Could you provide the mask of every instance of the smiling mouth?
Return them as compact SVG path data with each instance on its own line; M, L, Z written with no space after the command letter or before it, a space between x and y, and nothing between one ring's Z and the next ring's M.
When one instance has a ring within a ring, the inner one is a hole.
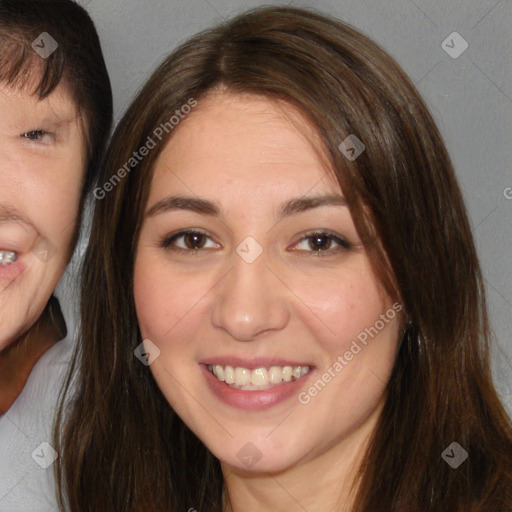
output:
M0 250L0 265L5 266L15 262L17 260L18 256L16 252L12 251Z
M235 389L254 391L259 391L268 389L280 385L301 379L311 371L311 367L306 365L302 366L272 366L267 368L263 367L252 369L239 367L216 365L207 365L208 370L220 381Z

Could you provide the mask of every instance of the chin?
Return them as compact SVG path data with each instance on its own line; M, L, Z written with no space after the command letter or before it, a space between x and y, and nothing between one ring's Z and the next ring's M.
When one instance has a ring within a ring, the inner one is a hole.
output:
M284 439L268 437L269 428L264 428L265 434L253 434L248 432L245 436L243 429L233 438L226 439L206 440L206 446L222 464L241 472L258 473L278 473L296 465L306 457L304 443L299 446L291 440L296 436L292 433ZM287 440L291 442L287 445Z
M240 458L231 454L225 454L225 457L218 457L222 465L224 465L235 471L242 473L260 474L277 473L284 471L295 465L297 461L279 454L279 459L276 459L274 454L270 457L265 457L265 453L260 450L255 450L253 446L246 445L239 450Z

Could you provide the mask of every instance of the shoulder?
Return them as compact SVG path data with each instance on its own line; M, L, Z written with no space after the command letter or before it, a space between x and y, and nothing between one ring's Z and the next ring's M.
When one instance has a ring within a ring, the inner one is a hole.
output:
M53 429L56 411L62 386L66 377L76 343L73 289L69 284L65 283L55 291L67 326L67 335L44 353L35 364L21 394L6 413L0 417L0 511L8 510L13 512L30 510L39 511L57 510L53 465L58 455L53 447Z
M72 343L66 338L53 345L36 363L22 392L10 409L0 419L0 510L56 510L54 487L53 464L57 456L53 446L53 424L60 391L68 368L72 352Z

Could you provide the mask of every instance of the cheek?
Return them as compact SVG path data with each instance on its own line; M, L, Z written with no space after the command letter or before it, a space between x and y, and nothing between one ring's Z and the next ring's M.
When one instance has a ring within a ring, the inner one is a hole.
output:
M173 340L173 346L178 333L180 333L179 338L183 338L182 332L186 323L185 319L192 313L196 304L200 301L202 288L198 279L191 276L184 277L166 267L161 258L151 250L142 246L137 253L134 271L134 298L138 320L142 336L150 339L157 344L162 344L167 340Z
M330 355L343 353L364 329L374 325L380 315L385 312L388 305L366 258L362 255L350 265L341 266L322 277L317 275L314 280L302 277L296 280L294 290L301 301L306 307L299 308L302 312L302 321L309 326L310 331L315 333L315 338Z
M75 221L78 213L79 203L81 195L84 175L84 169L77 161L72 161L66 166L67 172L63 172L64 178L58 182L53 182L48 185L48 198L52 198L54 201L50 208L51 213L58 223L68 226Z
M40 172L40 178L31 181L27 179L24 195L26 199L27 212L34 222L42 238L48 240L61 253L63 258L67 255L71 238L76 228L78 218L84 171L83 163L79 155L48 163L48 167L52 172Z

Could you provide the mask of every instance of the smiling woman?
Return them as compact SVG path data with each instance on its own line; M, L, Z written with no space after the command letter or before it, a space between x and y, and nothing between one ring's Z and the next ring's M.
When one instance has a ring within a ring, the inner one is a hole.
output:
M116 128L103 175L104 183L187 98L196 98L197 106L97 206L83 274L81 351L77 358L79 395L64 423L60 462L61 490L72 511L263 511L437 512L446 510L491 512L512 510L512 425L492 385L488 357L489 331L482 280L462 197L447 153L434 122L413 85L396 63L373 42L339 21L306 10L271 7L247 13L185 42L159 66Z
M0 150L2 157L0 163L0 510L56 510L57 504L52 474L52 464L56 453L52 447L52 425L58 392L70 357L74 332L70 303L66 300L61 304L54 292L72 255L79 234L82 211L86 194L98 171L112 117L112 100L109 81L96 32L91 20L82 8L70 0L0 0ZM52 53L39 53L43 47Z

